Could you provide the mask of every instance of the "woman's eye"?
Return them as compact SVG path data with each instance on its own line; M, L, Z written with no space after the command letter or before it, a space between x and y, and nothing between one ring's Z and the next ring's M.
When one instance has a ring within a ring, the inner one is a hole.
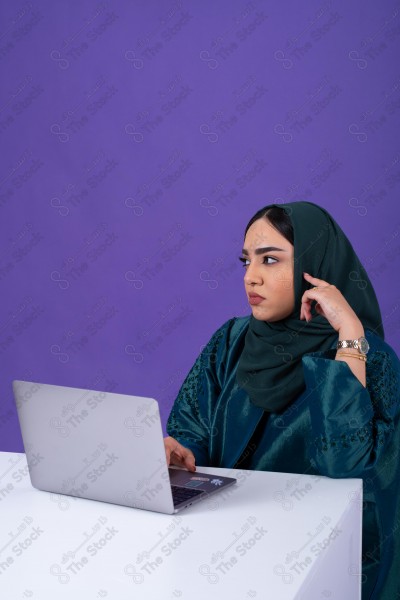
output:
M263 262L267 264L274 264L275 262L279 262L277 261L279 260L272 257L268 256L266 257L264 257L264 261ZM268 260L274 261L272 262L268 262Z
M273 264L279 261L275 258L270 256L265 256L263 260L263 264ZM250 262L249 259L243 257L239 257L239 260L242 262L244 267L245 267L249 266ZM268 261L273 261L271 262Z

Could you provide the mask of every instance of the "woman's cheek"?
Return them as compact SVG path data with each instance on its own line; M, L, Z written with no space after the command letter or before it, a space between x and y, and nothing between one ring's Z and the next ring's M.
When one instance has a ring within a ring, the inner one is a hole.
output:
M293 289L293 272L289 269L277 269L274 275L275 282L278 287L283 290L288 290Z

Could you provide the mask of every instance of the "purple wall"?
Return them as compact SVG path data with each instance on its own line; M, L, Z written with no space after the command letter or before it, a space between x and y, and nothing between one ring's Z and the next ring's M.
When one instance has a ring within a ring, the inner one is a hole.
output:
M395 1L332 2L194 1L60 1L16 2L10 0L1 2L0 63L1 67L0 130L2 146L0 202L1 367L0 390L0 450L23 450L10 384L13 378L157 397L161 404L163 423L186 373L215 329L232 316L250 314L243 287L243 270L239 262L244 226L255 211L267 203L308 199L327 208L350 237L375 286L383 314L387 341L400 352L399 286L400 213L397 201L400 181L399 142L400 88L399 65L400 11Z

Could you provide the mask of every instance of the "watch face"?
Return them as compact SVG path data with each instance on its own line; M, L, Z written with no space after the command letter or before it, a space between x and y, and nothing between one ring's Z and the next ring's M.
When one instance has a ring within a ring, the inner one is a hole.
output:
M359 340L359 347L362 354L367 354L369 350L369 344L366 338L365 337L361 337Z

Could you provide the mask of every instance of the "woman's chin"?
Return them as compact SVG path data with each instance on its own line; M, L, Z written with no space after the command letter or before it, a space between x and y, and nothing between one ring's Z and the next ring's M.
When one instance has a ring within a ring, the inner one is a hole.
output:
M275 322L279 321L284 320L290 316L292 311L288 311L287 313L282 311L278 311L266 310L265 307L255 306L251 306L252 312L253 317L258 320L271 322Z
M259 320L267 320L272 315L268 315L268 311L258 306L251 306L253 317Z

